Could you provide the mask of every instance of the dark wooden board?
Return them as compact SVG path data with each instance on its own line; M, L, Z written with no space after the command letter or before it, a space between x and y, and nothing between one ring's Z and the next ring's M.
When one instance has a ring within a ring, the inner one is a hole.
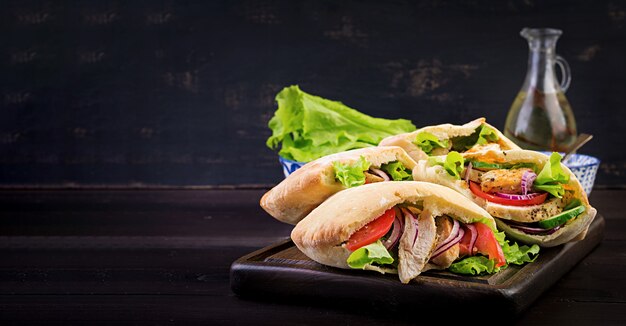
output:
M374 272L364 271L344 270L322 265L308 258L288 239L248 254L235 261L231 266L230 275L231 287L234 292L242 297L257 298L296 298L314 302L330 301L335 302L363 303L372 305L396 308L408 307L417 305L434 307L440 304L450 304L470 310L478 306L488 306L495 311L505 314L519 314L590 252L602 240L605 223L604 217L599 214L591 225L585 240L551 248L544 248L535 262L520 266L511 266L493 275L470 277L458 275L443 271L430 271L424 273L407 285L402 284L396 275L382 275Z

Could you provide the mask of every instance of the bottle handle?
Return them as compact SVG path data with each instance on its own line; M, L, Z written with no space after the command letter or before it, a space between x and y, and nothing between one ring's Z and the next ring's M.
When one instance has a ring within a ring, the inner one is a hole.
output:
M566 60L562 57L558 55L556 57L555 63L559 66L561 70L562 78L560 85L561 90L565 93L569 87L571 82L571 76L570 67Z

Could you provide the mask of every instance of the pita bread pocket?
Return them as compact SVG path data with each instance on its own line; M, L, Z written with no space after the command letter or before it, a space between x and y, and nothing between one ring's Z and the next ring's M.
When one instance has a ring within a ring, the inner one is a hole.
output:
M260 204L265 211L278 220L290 224L296 224L316 207L333 194L348 188L357 186L367 183L372 183L390 180L412 180L411 171L416 164L402 148L394 146L378 146L352 150L326 156L308 163L287 177L281 182L266 193L260 200Z
M384 138L379 144L381 146L388 146L392 145L402 147L416 161L426 159L430 156L446 155L450 151L464 152L469 151L479 151L487 149L503 150L520 149L517 145L507 138L496 128L488 124L485 118L479 118L462 125L443 124L424 127L412 132L395 135Z
M371 184L345 190L334 195L321 204L294 227L291 237L296 246L308 257L322 264L339 268L370 270L386 273L397 273L402 283L407 283L428 269L447 269L453 272L465 274L493 273L507 265L503 249L512 250L502 233L497 233L494 219L483 209L458 193L448 188L430 183L410 181L404 182L391 181ZM531 262L539 247L515 247L515 251L520 249L524 258L514 263ZM477 265L471 265L469 260L476 261Z
M460 154L452 152L446 156L432 157L425 161L421 161L413 171L413 179L441 184L457 191L481 206L494 217L499 229L504 231L508 237L526 244L537 244L544 247L553 247L572 241L584 239L589 226L596 215L596 209L590 205L587 196L580 183L569 169L560 162L561 156L557 153L548 156L538 152L526 150L511 150L507 151L486 151Z

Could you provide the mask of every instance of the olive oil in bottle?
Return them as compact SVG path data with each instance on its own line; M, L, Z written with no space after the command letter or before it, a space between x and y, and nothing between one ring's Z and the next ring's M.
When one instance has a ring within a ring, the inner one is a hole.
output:
M564 94L568 87L571 80L569 67L566 61L555 53L557 41L562 32L555 29L532 29L524 28L520 34L528 40L529 48L529 54L528 69L524 84L513 102L507 115L504 132L507 137L524 149L551 151L565 151L575 142L577 135L577 130L575 118L569 103ZM559 66L562 72L562 82L558 84L554 69L555 64Z
M559 151L564 152L575 142L577 134L576 122L569 103L562 92L552 93L544 93L536 90L529 93L523 91L518 94L510 110L506 120L505 135L521 147L526 149L537 150Z

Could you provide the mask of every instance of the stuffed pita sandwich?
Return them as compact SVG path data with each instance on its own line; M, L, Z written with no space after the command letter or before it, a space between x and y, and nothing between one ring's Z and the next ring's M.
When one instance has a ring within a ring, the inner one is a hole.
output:
M402 283L408 283L426 270L435 269L473 275L484 273L494 273L511 263L520 264L534 260L540 248L536 246L531 247L512 245L504 239L504 233L497 233L495 221L488 213L470 200L450 189L436 184L415 181L399 182L392 181L370 184L345 190L334 195L321 204L294 227L291 237L296 246L308 257L322 264L339 268L369 270L385 273L397 273Z
M278 220L290 224L296 224L322 202L332 195L342 190L368 183L374 183L393 180L397 181L412 180L412 170L416 164L402 148L394 146L380 146L347 151L326 156L308 163L288 176L281 182L266 193L260 200L260 204L265 211Z
M561 156L557 153L548 156L538 152L526 150L510 150L508 151L486 151L460 154L453 151L445 156L435 157L419 162L413 173L415 180L437 183L455 190L478 204L494 217L499 229L504 231L509 238L528 244L537 244L544 247L556 246L569 242L583 239L596 214L596 209L590 205L586 194L576 176L561 162Z
M520 149L517 145L507 138L496 128L488 124L485 118L479 118L462 125L443 124L424 127L412 132L391 136L383 139L379 144L381 146L400 146L416 161L426 159L430 156L434 156L445 155L451 151L464 152L471 152L480 151L488 149L497 150L501 150Z

